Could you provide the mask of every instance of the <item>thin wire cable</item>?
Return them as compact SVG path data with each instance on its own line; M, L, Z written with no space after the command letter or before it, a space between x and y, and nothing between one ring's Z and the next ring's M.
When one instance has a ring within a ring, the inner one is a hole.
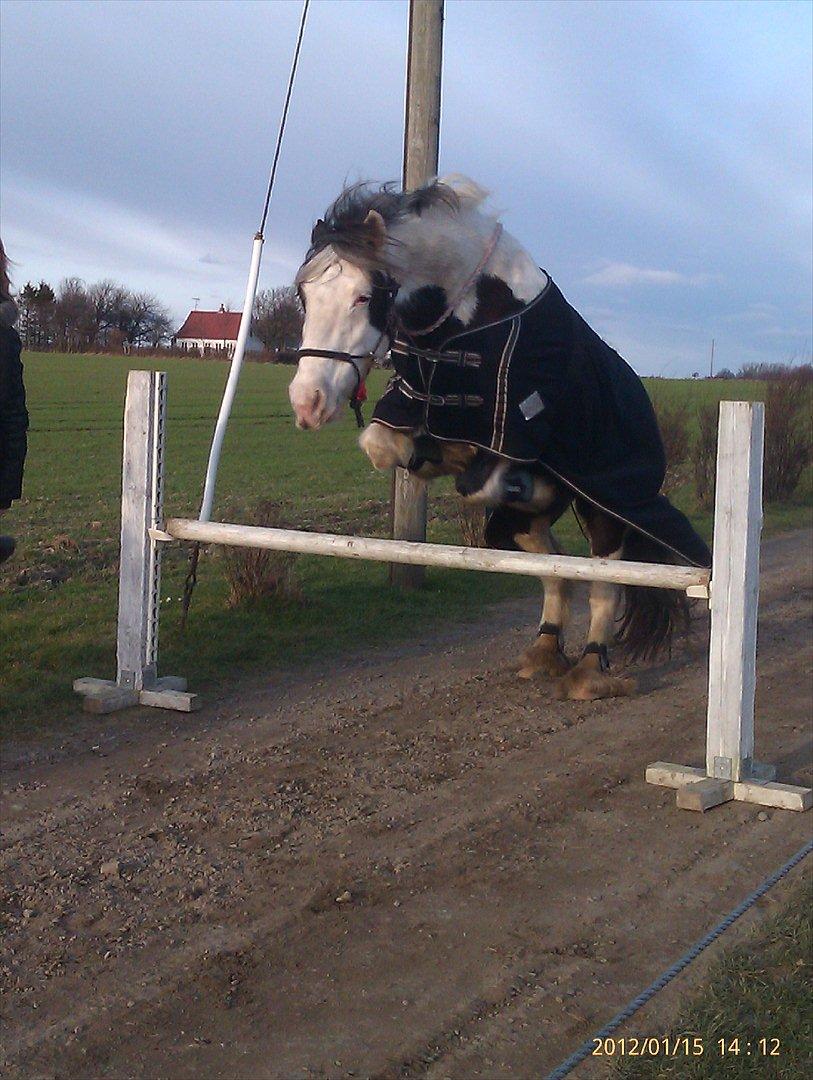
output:
M813 841L809 841L787 862L766 880L739 905L732 910L724 919L669 968L661 976L634 999L604 1027L581 1045L578 1049L547 1076L545 1080L562 1080L594 1051L596 1041L607 1037L629 1019L691 963L701 953L719 937L782 878L813 850Z
M269 179L261 220L258 232L263 236L269 209L284 133L296 74L310 0L304 0L297 39L284 102Z

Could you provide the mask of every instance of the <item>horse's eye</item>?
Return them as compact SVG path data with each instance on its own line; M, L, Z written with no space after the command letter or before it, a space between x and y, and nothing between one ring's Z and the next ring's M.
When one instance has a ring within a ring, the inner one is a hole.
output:
M353 305L355 307L364 304L369 303L370 299L370 295L360 295L354 300Z

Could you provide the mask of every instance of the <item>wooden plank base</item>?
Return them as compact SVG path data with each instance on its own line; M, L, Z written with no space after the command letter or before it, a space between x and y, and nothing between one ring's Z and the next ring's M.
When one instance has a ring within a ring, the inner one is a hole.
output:
M677 805L681 808L703 812L726 801L743 801L771 807L797 811L809 810L813 804L813 789L774 782L770 779L753 778L736 782L721 780L706 775L704 769L663 762L655 762L646 769L646 782L655 785L677 789ZM771 777L776 774L773 767L755 763L753 769L757 777Z
M677 804L678 808L703 812L713 807L732 800L734 796L733 782L706 777L688 783L677 788Z
M154 688L141 690L139 701L141 705L178 711L189 712L196 711L201 708L202 702L199 695L171 689L163 689Z
M136 706L139 701L139 695L137 691L124 687L120 687L113 681L87 679L75 681L74 688L83 697L82 706L84 711L95 714L105 714ZM85 683L80 687L76 683Z
M156 680L151 686L140 691L118 685L115 681L92 678L79 678L74 681L73 689L83 697L83 710L95 714L105 714L140 705L186 712L196 711L202 707L202 701L199 695L186 692L187 682L183 677L166 676Z

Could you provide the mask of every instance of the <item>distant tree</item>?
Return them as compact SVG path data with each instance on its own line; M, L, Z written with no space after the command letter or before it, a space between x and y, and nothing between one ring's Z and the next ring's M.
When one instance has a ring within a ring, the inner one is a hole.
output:
M285 286L260 291L255 298L253 324L253 331L267 350L276 352L296 347L300 338L304 316L296 291L292 286Z
M169 336L171 328L169 313L151 293L128 293L117 314L117 329L121 332L125 346L135 346L147 344L154 346L160 343Z
M173 324L169 312L160 305L158 305L149 312L144 325L141 342L153 348L157 348L168 341L173 332Z
M106 279L91 286L87 289L88 300L92 308L92 316L95 344L97 348L106 348L111 346L111 332L117 328L120 311L127 301L128 295L127 290L122 286L108 279Z
M730 380L736 378L735 374L728 368L724 368L719 371L713 376L716 379L721 379Z
M77 277L68 277L61 282L56 292L43 280L36 287L29 281L17 296L20 333L26 348L37 349L54 348L72 352L99 349L119 350L141 345L157 347L168 341L172 332L172 324L168 310L150 293L134 293L119 283L106 279L89 286Z
M80 351L92 348L95 344L95 335L92 305L85 284L81 279L73 277L64 279L58 287L53 319L54 333L54 344L60 349L70 352Z
M24 347L31 349L39 349L48 348L52 341L52 327L56 298L54 291L49 284L41 280L36 287L30 281L18 294L17 301L20 314L19 319L19 328Z
M29 349L38 348L37 335L38 337L36 298L37 288L29 281L19 292L16 299L18 310L18 327L23 346Z

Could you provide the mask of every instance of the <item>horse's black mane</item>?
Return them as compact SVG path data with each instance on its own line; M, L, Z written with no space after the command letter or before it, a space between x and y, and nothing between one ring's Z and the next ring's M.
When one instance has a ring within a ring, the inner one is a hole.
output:
M330 246L341 256L370 270L387 271L387 245L396 242L390 237L383 246L371 244L371 227L366 221L369 211L376 211L383 219L387 227L408 216L419 215L428 208L443 204L453 211L459 208L459 198L452 188L438 181L434 181L422 187L408 192L398 191L395 182L386 183L377 188L365 183L354 184L345 188L314 227L311 237L311 244L296 280L314 257Z

